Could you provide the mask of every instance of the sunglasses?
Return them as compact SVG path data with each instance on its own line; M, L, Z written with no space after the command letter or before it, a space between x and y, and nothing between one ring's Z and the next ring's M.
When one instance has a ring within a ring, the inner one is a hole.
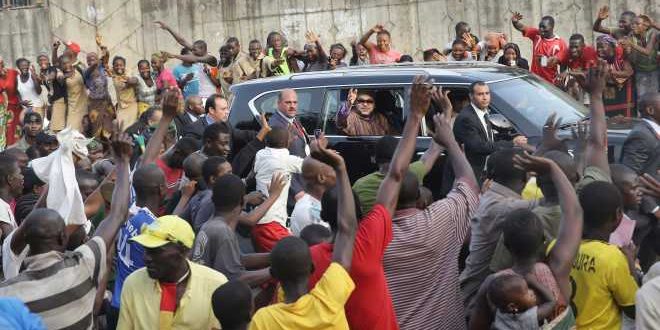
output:
M368 99L357 99L357 103L369 104L373 104L374 102L374 100Z

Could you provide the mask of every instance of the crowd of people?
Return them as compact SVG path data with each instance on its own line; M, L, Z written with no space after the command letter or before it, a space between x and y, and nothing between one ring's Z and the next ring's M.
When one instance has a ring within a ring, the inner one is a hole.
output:
M533 58L528 62L503 33L491 32L480 41L463 21L456 25L456 39L441 49L424 50L424 61L487 61L528 69L589 105L589 121L574 126L572 138L559 138L560 118L547 117L540 144L531 146L523 135L504 142L495 138L489 117L490 89L484 81L470 85L469 104L456 115L448 94L426 77L415 77L410 92L409 112L397 138L383 114L375 113L373 95L352 88L337 114L337 124L346 135L382 135L374 147L377 170L351 183L347 170L351 160L331 149L322 131L309 136L299 121L297 92L288 88L279 92L274 115L261 115L259 132L239 129L228 124L230 85L246 80L357 65L384 64L413 60L392 48L389 32L378 24L352 45L353 57L345 63L346 47L334 43L326 53L318 35L309 31L303 51L290 48L280 32L269 33L265 49L258 40L251 41L245 55L237 38L229 38L216 57L208 53L205 40L190 42L163 22L155 22L183 47L179 54L161 52L137 63L137 75L129 75L125 58L111 55L100 36L95 39L100 51L87 53L85 66L78 59L80 47L72 42L53 44L52 54L37 57L38 73L27 58L16 60L17 71L6 67L0 58L0 131L0 235L2 266L0 289L0 329L573 329L660 329L660 224L660 96L658 88L656 25L647 16L624 12L616 29L601 26L609 11L603 7L593 28L600 33L595 51L576 33L567 43L553 33L554 18L543 16L538 28L523 26L521 14L513 13L511 23L533 42ZM616 114L639 118L625 141L620 164L608 164L607 117ZM418 161L413 159L420 127L430 108L434 108L432 143ZM626 107L611 104L626 87ZM429 181L429 173L439 166L442 182ZM446 187L438 200L428 188ZM171 58L181 61L171 70L164 65Z

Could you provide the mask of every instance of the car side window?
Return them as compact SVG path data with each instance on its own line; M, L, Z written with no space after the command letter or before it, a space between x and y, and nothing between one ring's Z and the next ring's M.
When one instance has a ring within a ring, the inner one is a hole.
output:
M365 136L400 135L403 127L405 97L404 88L375 88L371 89L356 89L355 101L351 107L347 101L352 89L343 89L329 90L326 94L324 106L324 131L328 135Z
M452 105L453 111L452 122L452 126L455 119L463 108L464 108L470 104L469 97L469 91L467 88L457 87L444 87L443 85L443 90L449 90L450 92L448 96ZM440 109L432 102L430 107L425 117L424 126L425 128L422 130L421 135L430 136L435 126L433 120L433 116L437 113L442 112L442 109Z
M321 121L321 101L322 90L317 88L312 89L300 89L296 90L298 99L298 103L297 118L306 130L308 134L313 134L314 130L320 127ZM267 119L276 113L279 94L279 91L274 91L261 96L254 101L254 106L257 111L266 115Z

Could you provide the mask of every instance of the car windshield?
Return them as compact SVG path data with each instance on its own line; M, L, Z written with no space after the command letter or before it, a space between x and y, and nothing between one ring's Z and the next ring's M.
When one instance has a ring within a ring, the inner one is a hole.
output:
M530 75L515 79L488 84L491 91L491 103L499 113L500 112L512 121L521 130L540 135L544 124L547 118L551 113L556 112L562 123L573 123L579 121L588 113L588 109L554 86L534 76Z

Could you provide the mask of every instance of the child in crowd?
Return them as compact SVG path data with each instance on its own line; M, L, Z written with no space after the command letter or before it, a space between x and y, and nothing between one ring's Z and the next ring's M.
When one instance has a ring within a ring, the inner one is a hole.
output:
M497 310L495 320L490 329L502 330L507 329L523 329L528 330L535 329L539 329L539 323L544 323L554 311L555 303L550 292L540 284L531 276L527 279L517 274L514 273L510 274L503 274L495 278L491 283L488 290L488 296L491 302L496 306ZM540 294L541 302L539 305L536 292Z
M307 243L308 246L311 247L321 243L327 243L331 242L332 234L328 228L320 224L310 224L303 229L300 233L300 238Z
M448 54L447 59L448 62L463 61L468 61L472 60L472 52L466 51L467 45L463 40L455 40L452 44L452 51Z
M279 172L284 174L289 177L286 184L284 191L288 191L290 186L290 174L302 172L303 159L299 157L290 155L288 148L290 140L290 135L287 129L275 127L269 132L265 139L266 148L258 151L255 157L254 171L256 176L257 191L260 191L264 196L268 196L268 188L274 173ZM286 225L287 219L287 194L282 194L277 200L264 217L259 220L257 224L253 229L253 239L258 252L269 252L280 239L290 235L290 233Z
M247 330L254 310L254 305L252 297L252 293L249 286L240 280L233 280L221 286L215 290L212 296L212 304L214 315L218 319L223 330Z

